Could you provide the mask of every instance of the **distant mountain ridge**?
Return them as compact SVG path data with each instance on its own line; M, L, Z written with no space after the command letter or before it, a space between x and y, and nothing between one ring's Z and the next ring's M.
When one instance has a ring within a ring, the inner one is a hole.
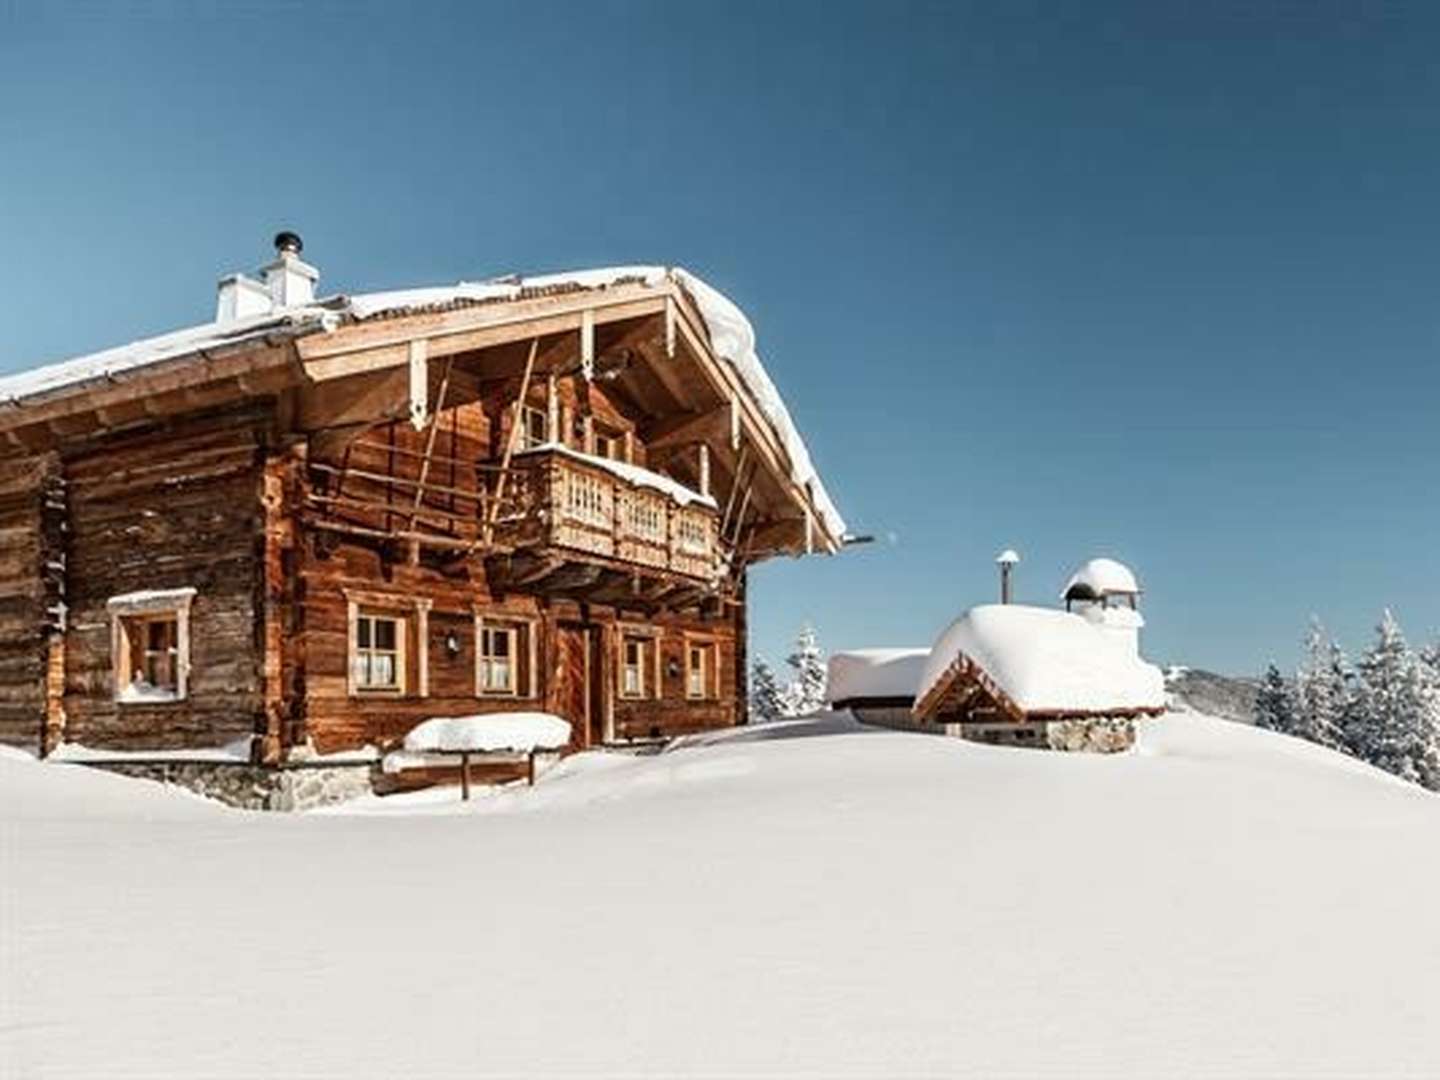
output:
M1202 713L1245 724L1254 724L1258 680L1247 678L1234 678L1203 670L1173 664L1165 670L1166 689L1170 696L1172 708Z

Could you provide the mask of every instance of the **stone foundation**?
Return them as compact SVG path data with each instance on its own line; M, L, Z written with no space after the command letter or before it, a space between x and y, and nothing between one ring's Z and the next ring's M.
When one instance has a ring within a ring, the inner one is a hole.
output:
M1046 724L1046 743L1051 749L1076 752L1113 753L1128 750L1134 745L1136 738L1136 725L1134 719L1122 718L1087 718L1055 721Z
M266 767L237 763L171 761L115 761L88 761L87 767L100 768L117 774L177 785L230 806L244 809L292 811L331 805L373 793L371 766L367 764L310 766Z

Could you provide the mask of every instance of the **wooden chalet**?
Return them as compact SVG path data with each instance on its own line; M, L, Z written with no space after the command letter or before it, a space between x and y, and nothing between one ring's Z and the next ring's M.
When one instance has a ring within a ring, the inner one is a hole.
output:
M220 746L249 738L252 765L280 765L296 756L393 747L423 718L491 711L544 710L571 720L577 748L656 738L745 721L746 568L767 557L838 551L844 529L753 350L748 323L726 299L683 271L647 267L315 300L316 271L301 259L299 237L280 234L276 260L258 277L222 278L216 322L0 381L0 741L48 751L62 743L137 752Z

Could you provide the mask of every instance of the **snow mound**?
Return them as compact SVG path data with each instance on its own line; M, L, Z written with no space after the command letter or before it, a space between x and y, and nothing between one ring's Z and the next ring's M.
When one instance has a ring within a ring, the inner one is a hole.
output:
M1339 755L1288 737L1189 714L1142 722L1139 751L1109 756L1036 752L863 727L842 714L697 738L653 757L590 752L569 756L544 786L500 789L470 804L438 791L368 800L361 813L283 816L240 813L86 768L0 761L0 1076L190 1078L463 1076L477 1072L512 1077L1080 1077L1109 1080L1365 1077L1369 1080L1440 1076L1433 1003L1440 1000L1440 862L1429 855L1440 832L1440 799Z
M1166 702L1164 680L1160 669L1123 651L1101 630L1081 616L1063 611L1029 606L991 604L972 608L945 629L932 649L916 697L922 700L962 654L981 667L1019 708L1027 712L1093 712L1164 709Z
M831 703L842 703L858 699L895 698L914 699L931 651L927 648L871 648L833 653L829 656L826 700Z
M571 726L566 720L548 713L519 711L452 717L437 717L422 722L409 732L404 741L405 751L418 754L442 752L510 752L529 753L536 750L562 748L571 740Z

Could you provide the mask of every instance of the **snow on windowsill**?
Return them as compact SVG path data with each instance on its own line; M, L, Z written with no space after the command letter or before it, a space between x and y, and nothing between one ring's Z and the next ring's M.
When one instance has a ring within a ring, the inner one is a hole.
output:
M176 690L156 686L140 680L126 685L116 696L115 700L121 704L160 704L180 702L186 700Z

